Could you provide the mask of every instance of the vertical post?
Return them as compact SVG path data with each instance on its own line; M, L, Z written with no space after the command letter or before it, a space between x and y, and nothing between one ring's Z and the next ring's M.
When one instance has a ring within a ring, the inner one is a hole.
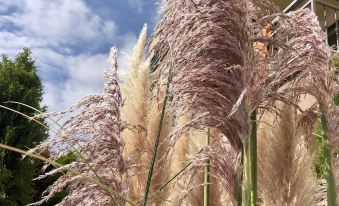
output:
M327 23L327 15L326 10L326 6L324 3L323 8L324 22L324 31L326 34L326 42L325 42L328 46L328 38Z
M315 14L316 12L316 0L311 0L311 9Z

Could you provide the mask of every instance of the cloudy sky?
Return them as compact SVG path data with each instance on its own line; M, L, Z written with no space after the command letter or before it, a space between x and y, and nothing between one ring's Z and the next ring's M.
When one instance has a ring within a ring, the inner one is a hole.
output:
M44 104L48 106L50 111L60 111L68 107L82 97L102 90L104 71L109 68L107 61L108 53L111 46L116 45L120 52L119 61L121 69L126 69L126 61L123 54L129 54L132 50L139 32L146 22L152 30L157 18L157 0L0 0L0 55L6 54L12 57L25 47L31 48L38 67L38 71L44 86Z

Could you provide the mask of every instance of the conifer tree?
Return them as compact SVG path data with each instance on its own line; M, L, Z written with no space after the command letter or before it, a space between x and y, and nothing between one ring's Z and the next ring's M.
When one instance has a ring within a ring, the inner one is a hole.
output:
M37 73L37 68L35 62L31 56L31 51L25 48L14 60L4 55L0 61L0 104L4 105L29 116L34 116L34 110L18 104L13 104L5 103L8 101L14 101L24 103L40 110L45 110L41 107L42 95L42 85ZM25 205L31 202L35 192L34 189L33 177L38 173L39 161L28 158L24 158L19 154L0 149L0 205L9 205L7 206ZM31 121L31 122L21 115L11 111L0 108L0 142L4 144L23 149L32 148L38 144L47 137L47 130L43 127Z

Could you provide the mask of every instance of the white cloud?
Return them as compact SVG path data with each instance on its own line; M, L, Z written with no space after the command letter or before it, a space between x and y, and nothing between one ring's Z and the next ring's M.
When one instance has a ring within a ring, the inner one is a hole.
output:
M62 73L66 73L67 79L61 82L55 83L48 81L44 82L45 91L44 100L44 104L48 105L50 111L61 111L76 103L80 99L90 94L94 94L99 92L102 90L104 82L104 72L110 69L107 59L108 59L108 52L103 54L82 54L75 56L63 55L49 49L37 49L33 54L38 60L38 66L45 69L41 71L43 76L51 76ZM119 48L118 63L120 72L126 71L128 68L128 56L131 56L135 44L137 40L135 35L130 34L123 37L124 41L123 47Z
M68 78L62 86L60 95L60 101L65 108L75 103L80 99L84 97L89 94L94 94L100 92L103 86L104 71L110 69L107 60L107 54L99 54L91 56L82 54L75 57L68 57L66 61L66 67L68 70Z
M60 84L52 84L46 81L44 85L46 93L44 99L44 103L50 107L50 111L61 111L74 104L80 99L90 94L94 94L99 92L102 90L104 82L104 73L110 69L107 59L108 59L108 54L99 54L93 55L85 54L81 54L77 56L58 56L58 54L45 52L44 53L56 60L60 58L63 59L62 64L55 68L61 68L67 72L67 80ZM125 72L128 68L128 56L131 56L137 38L133 35L128 35L124 38L126 42L123 47L119 49L118 63L119 67L119 72ZM61 72L52 69L48 72Z
M107 57L109 55L103 54L89 55L85 54L81 54L81 55L74 57L69 57L67 60L67 65L69 72L69 76L73 79L85 84L94 84L101 83L103 79L102 78L102 72L104 68L108 68ZM99 70L100 72L97 71Z
M42 47L46 45L46 41L42 39L38 39L34 37L25 36L19 35L18 34L6 31L1 31L0 29L0 54L5 53L11 56L13 56L18 52L24 47L31 48L37 48Z
M122 71L126 71L128 68L128 62L129 56L131 56L133 52L134 47L137 41L137 37L133 34L128 34L123 37L123 47L120 48L118 52L119 52L117 61L118 61L119 70Z
M42 77L44 88L44 103L48 106L50 111L62 111L86 95L100 92L103 86L104 71L110 69L107 61L108 53L98 53L92 48L103 46L101 45L109 46L116 34L116 27L113 21L103 19L98 15L93 12L83 0L0 0L0 47L0 54L5 53L11 56L15 56L23 47L27 47L31 49ZM131 34L117 38L124 39L123 45L119 51L126 53L131 53L137 37ZM121 67L127 68L126 59L120 54L118 59ZM85 48L80 55L72 49L73 46ZM5 12L12 10L8 8L16 8L13 13L4 15L1 12ZM141 9L143 4L134 4L140 6Z
M44 104L48 105L50 111L62 111L78 101L80 99L90 94L94 94L100 92L103 86L104 72L110 68L107 61L108 54L98 54L92 55L86 54L82 54L75 56L63 56L50 51L45 51L46 54L45 59L57 60L54 63L59 64L54 67L50 65L45 65L44 68L50 68L49 75L57 74L63 71L67 77L60 82L50 81L44 81L43 83L45 91L44 100ZM58 59L62 59L62 61L58 61ZM53 64L53 60L49 63Z
M62 43L73 44L83 41L89 42L90 41L102 42L111 39L115 31L115 24L111 21L104 20L97 15L81 0L24 0L20 2L14 0L11 6L16 6L18 11L10 15L4 16L0 16L0 22L4 22L4 21L13 25L20 30L17 32L24 36L26 35L47 40L50 45L57 46Z

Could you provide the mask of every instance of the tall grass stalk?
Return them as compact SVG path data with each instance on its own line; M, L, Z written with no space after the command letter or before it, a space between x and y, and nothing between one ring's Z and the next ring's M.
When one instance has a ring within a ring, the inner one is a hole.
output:
M328 124L324 115L321 115L322 136L323 140L323 145L322 145L324 153L325 160L326 166L326 171L327 193L327 205L330 206L335 206L336 204L336 197L335 184L331 156L331 152L329 144L328 133Z
M242 147L240 153L241 151L241 156L240 165L237 170L236 190L235 193L236 197L235 198L235 205L238 206L242 206L242 188L244 172L244 147Z
M205 165L204 182L204 206L208 206L209 205L210 193L209 195L210 185L210 160L208 160L207 163L206 167ZM210 143L210 129L207 129L206 145L207 147Z
M28 119L28 120L32 120L42 126L47 129L50 129L48 126L41 122L35 119L34 118L27 115L18 111L2 105L0 105L0 109L1 108L11 111L20 115Z
M250 116L251 126L250 136L245 144L247 144L243 147L245 148L244 155L245 153L244 170L245 177L244 180L244 192L245 198L244 202L246 206L255 206L257 201L257 128L256 115L256 111L253 111Z
M171 79L171 67L169 70L167 82L166 86L166 90L161 113L160 120L157 132L157 137L154 145L152 157L152 161L151 161L148 175L145 190L144 198L142 206L146 206L150 189L151 187L151 183L154 170L154 167L156 159L157 152L159 145L160 141L161 133L163 126L165 115L166 107L168 99L169 89L169 87Z
M257 125L256 116L257 112L255 111L254 110L251 114L251 133L249 141L250 163L250 175L251 179L250 194L250 200L251 206L256 206L257 198Z
M161 191L165 188L170 185L170 183L177 179L184 171L185 173L185 170L189 170L188 169L192 164L194 162L190 162L188 163L175 174L170 178L169 179L169 180L158 189L154 192L153 191L152 195L149 197L152 198L155 196ZM203 150L202 148L196 155L196 156L200 154Z

